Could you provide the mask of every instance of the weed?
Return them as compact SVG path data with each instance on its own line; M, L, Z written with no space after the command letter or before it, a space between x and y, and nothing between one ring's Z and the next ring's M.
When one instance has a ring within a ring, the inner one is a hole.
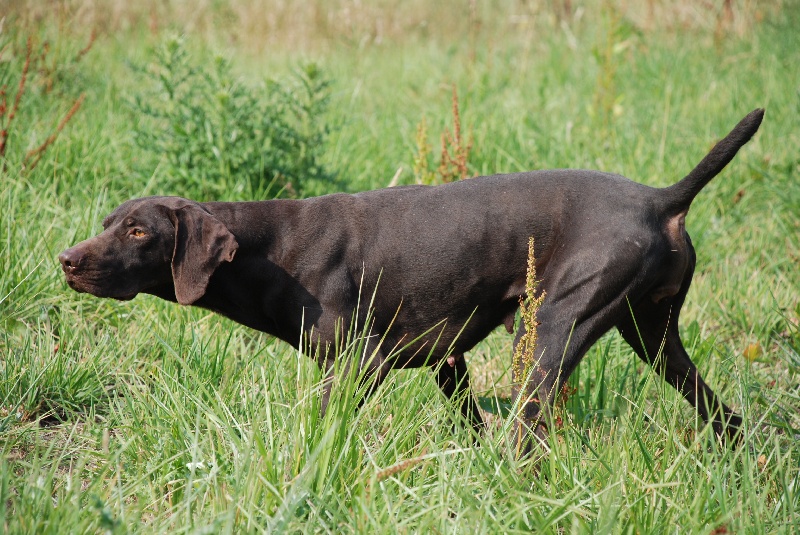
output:
M452 109L453 129L452 133L447 127L441 134L441 150L439 163L435 172L430 169L430 162L431 146L428 141L427 125L424 117L417 126L415 139L416 149L413 167L416 183L430 185L437 183L445 183L467 178L469 174L468 165L469 155L472 148L472 141L465 141L461 129L461 120L457 92L454 85L452 92Z
M525 295L519 298L521 322L524 327L524 332L517 344L514 351L512 370L514 383L521 386L533 368L537 337L537 328L539 324L536 315L545 297L544 290L537 296L538 281L536 279L536 273L534 249L534 240L532 236L529 241L527 273L526 278Z
M207 66L191 58L182 39L174 37L156 48L154 63L148 68L137 67L135 71L150 81L151 87L133 98L132 108L141 118L135 125L134 140L146 156L141 171L149 175L158 164L166 182L161 189L173 189L184 195L202 198L218 198L244 192L251 198L263 198L282 192L291 196L303 195L310 180L327 180L332 176L322 165L322 153L329 128L323 117L327 105L330 85L316 65L308 64L301 68L290 84L271 80L260 88L249 88L233 77L230 62L218 56Z
M520 312L520 321L523 332L514 348L512 360L512 381L515 389L518 394L518 410L525 411L528 403L539 403L540 394L533 383L529 383L536 364L535 357L538 335L538 329L539 323L536 315L545 298L544 290L537 296L537 286L534 247L534 238L530 236L529 243L525 290L525 294L519 298ZM514 437L514 448L518 456L521 452L526 435L526 423L521 420Z
M29 77L33 70L39 66L39 71L46 83L48 90L53 86L51 73L59 68L55 62L48 67L46 61L49 50L49 46L46 42L41 45L41 50L38 54L34 54L34 43L33 38L29 36L26 41L25 58L20 70L16 93L10 107L7 98L7 84L9 73L2 77L0 88L0 159L2 163L0 169L4 172L8 170L7 152L14 122L24 101L24 96L29 86ZM81 107L85 96L81 94L74 102L69 110L59 123L53 132L37 147L27 151L22 159L20 171L29 171L35 168L48 148L54 143L57 137ZM92 39L89 44L72 61L78 62L91 48ZM12 61L1 57L8 47L2 46L0 50L0 61Z
M441 137L441 156L438 171L440 177L443 182L451 182L455 180L467 178L468 174L468 164L469 154L472 147L472 141L465 142L461 130L461 123L457 93L454 85L452 93L452 102L453 132L451 133L449 129L445 129Z
M3 160L3 172L7 167L6 157L7 144L9 136L9 130L17 114L22 96L24 92L31 60L32 50L32 40L29 36L27 43L25 61L22 67L21 73L15 98L12 107L8 108L6 97L6 92L7 88L4 84L0 90L0 95L3 99L0 103L0 120L2 120L2 129L0 132L0 156Z
M416 151L412 168L414 173L416 184L433 185L436 181L436 174L430 169L429 160L431 152L431 146L428 140L427 125L424 117L417 126L415 139Z
M22 166L24 170L30 170L36 167L47 149L51 146L67 124L77 112L80 108L86 96L82 94L73 104L70 109L58 124L54 132L49 135L42 144L26 153Z

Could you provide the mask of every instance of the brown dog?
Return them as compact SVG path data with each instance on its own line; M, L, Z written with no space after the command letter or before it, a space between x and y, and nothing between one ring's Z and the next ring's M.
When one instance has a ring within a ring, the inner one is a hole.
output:
M741 121L682 181L663 189L644 186L617 175L583 170L551 170L476 178L435 187L411 186L298 200L199 203L177 197L153 197L126 201L103 221L104 232L59 254L69 287L98 296L129 300L142 291L180 304L201 306L308 350L325 370L332 370L337 326L358 312L356 324L363 328L369 303L359 296L374 296L369 354L375 357L363 363L378 385L391 368L432 366L447 397L463 391L462 413L477 427L482 421L469 387L464 354L501 324L512 331L519 298L524 293L529 236L535 238L539 287L547 293L539 312L537 363L528 382L514 394L522 397L522 425L544 434L540 414L592 344L608 330L616 326L633 349L687 399L718 434L736 435L742 419L719 401L694 367L679 338L678 319L695 268L695 253L683 222L692 200L758 130L764 111L756 109ZM406 345L403 352L391 358L389 350Z

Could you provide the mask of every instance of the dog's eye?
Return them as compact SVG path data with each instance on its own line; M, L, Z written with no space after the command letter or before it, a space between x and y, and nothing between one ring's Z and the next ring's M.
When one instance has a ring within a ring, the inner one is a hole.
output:
M143 230L139 228L135 228L130 231L130 235L137 238L141 238L146 236L146 232Z

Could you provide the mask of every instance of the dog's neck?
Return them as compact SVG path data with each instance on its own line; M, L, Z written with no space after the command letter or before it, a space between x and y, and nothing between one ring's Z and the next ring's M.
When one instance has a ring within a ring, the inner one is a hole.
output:
M203 203L204 207L233 234L239 246L231 262L223 262L211 278L205 293L194 305L220 313L251 328L274 335L296 347L299 343L301 326L300 318L313 323L319 315L319 302L302 285L294 273L290 272L297 245L283 238L301 223L294 200L274 200L255 202L223 202ZM147 290L151 294L170 301L176 301L174 287L170 284Z

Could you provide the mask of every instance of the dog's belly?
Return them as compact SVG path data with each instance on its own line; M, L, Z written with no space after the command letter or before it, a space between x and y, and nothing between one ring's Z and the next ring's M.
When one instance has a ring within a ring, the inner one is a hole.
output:
M383 303L400 303L396 306L388 305L375 307L375 330L383 337L382 352L388 357L397 354L392 360L393 367L417 367L435 364L449 354L461 354L470 350L500 325L505 325L509 332L513 327L515 313L519 305L518 296L507 298L502 291L480 293L470 292L465 288L463 292L454 292L447 296L437 295L407 297L404 301L400 295L377 295L383 298Z

